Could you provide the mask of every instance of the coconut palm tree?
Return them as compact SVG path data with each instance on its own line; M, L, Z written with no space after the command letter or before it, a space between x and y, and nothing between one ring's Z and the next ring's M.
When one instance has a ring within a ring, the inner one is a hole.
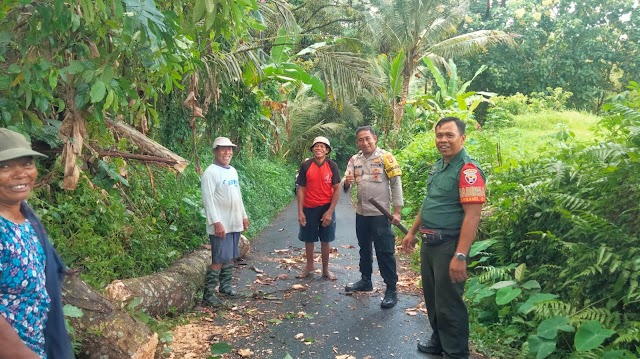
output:
M393 125L396 132L401 129L401 121L404 111L404 105L408 97L410 82L418 66L422 64L422 58L427 57L436 63L446 65L446 59L472 54L484 50L487 46L500 43L514 46L513 36L501 31L483 30L462 34L457 34L458 25L464 20L469 5L468 0L382 0L373 2L375 6L369 13L369 20L367 24L368 37L372 41L371 45L379 52L392 56L399 53L404 53L404 59L402 73L402 89L399 98L389 99L393 110Z

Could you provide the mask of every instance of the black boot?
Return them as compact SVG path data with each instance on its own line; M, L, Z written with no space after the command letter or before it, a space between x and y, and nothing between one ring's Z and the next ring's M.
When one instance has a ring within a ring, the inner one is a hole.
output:
M208 268L206 274L205 281L205 285L203 297L203 301L205 305L209 306L214 308L221 307L223 304L217 296L215 292L219 282L220 271Z
M222 267L220 273L220 283L219 292L226 295L231 296L237 296L237 292L234 289L232 285L233 268L234 268L233 264L229 264Z
M417 346L418 351L424 353L432 355L442 355L443 351L442 347L440 342L438 333L434 332L429 340L426 344L418 343Z
M357 282L348 284L349 285L345 286L345 291L348 292L370 291L374 290L373 289L373 288L371 280L363 277L362 279Z
M397 303L398 299L397 296L397 292L395 288L393 289L387 288L385 294L384 298L381 303L381 308L385 309L394 307Z

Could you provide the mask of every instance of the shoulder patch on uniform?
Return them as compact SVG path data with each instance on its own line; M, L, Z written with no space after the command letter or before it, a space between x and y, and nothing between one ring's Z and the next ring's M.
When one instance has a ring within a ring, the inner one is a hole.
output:
M382 157L383 159L384 167L388 178L391 178L402 175L402 173L401 169L399 165L395 160L394 156L390 153L384 153Z
M465 181L469 184L474 184L477 182L478 178L478 170L474 168L470 168L463 171Z

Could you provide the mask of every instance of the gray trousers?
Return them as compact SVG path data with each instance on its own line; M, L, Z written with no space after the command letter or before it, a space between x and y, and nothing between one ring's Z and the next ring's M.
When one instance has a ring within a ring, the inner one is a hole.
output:
M463 299L463 295L465 283L452 283L449 274L449 265L454 256L458 241L453 239L437 245L429 245L423 242L421 248L421 271L423 290L429 321L434 332L434 337L439 337L445 358L469 358L469 348L468 344L469 334L469 319L467 309Z

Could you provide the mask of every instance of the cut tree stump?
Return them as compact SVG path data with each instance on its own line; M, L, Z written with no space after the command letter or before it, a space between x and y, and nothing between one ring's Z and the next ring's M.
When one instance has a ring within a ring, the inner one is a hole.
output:
M89 286L76 275L68 274L63 285L63 303L72 305L82 310L83 314L81 318L68 318L76 334L76 338L80 341L81 348L77 358L97 359L101 358L118 359L153 359L158 342L158 335L152 331L142 322L130 316L128 312L118 308Z

